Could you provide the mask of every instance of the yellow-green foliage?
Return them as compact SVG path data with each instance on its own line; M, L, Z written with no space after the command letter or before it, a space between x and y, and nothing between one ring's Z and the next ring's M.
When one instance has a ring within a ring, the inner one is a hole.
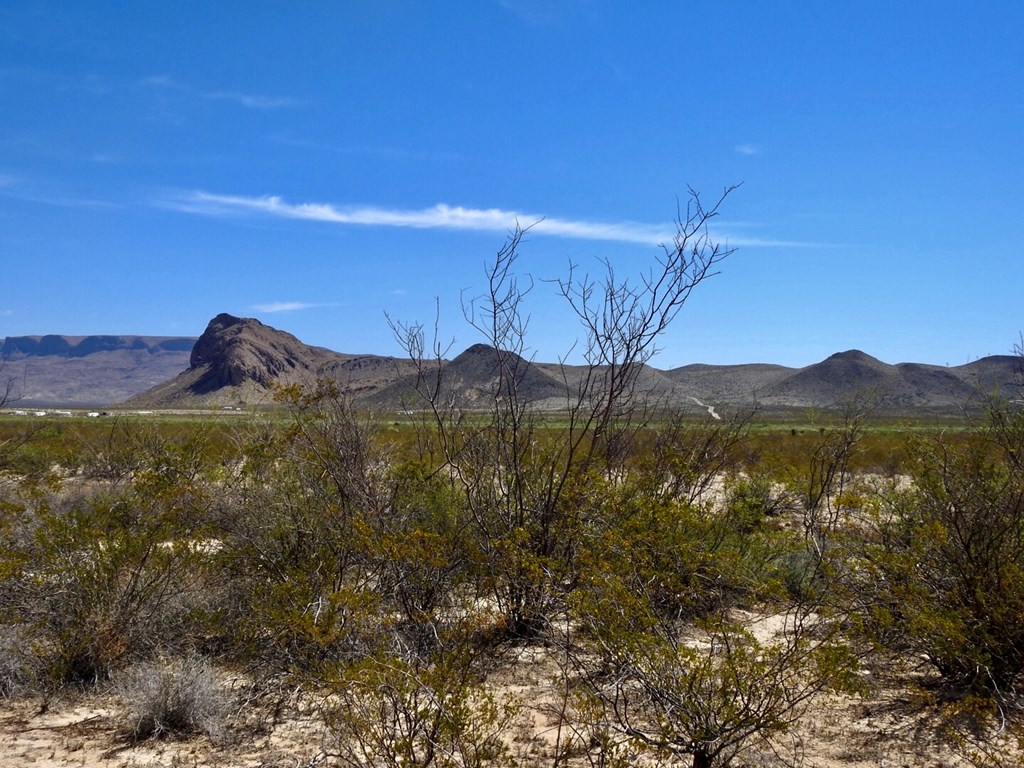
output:
M1017 457L1024 442L1024 423L1004 406L967 440L947 441L941 438L919 442L913 487L889 495L871 519L870 533L851 581L866 605L870 628L882 643L926 657L952 690L1006 702L1015 697L1014 689L1024 669L1024 471Z
M200 600L201 558L193 544L204 532L192 517L193 509L180 505L180 497L155 497L149 488L143 496L129 491L84 497L53 508L40 508L33 532L5 554L10 613L4 620L33 627L48 676L54 681L84 682L108 676L111 670L131 659L149 657L161 647L184 642L194 608Z
M331 751L343 766L437 766L441 768L479 768L516 765L506 736L519 707L517 701L501 701L484 687L478 677L480 660L464 625L442 633L435 648L426 654L382 653L371 655L339 669L337 679L331 681L332 698L326 706L326 718L336 741Z
M783 733L798 719L813 696L826 689L852 691L857 690L856 663L835 622L805 606L783 610L779 634L759 640L734 613L720 611L691 623L665 613L659 591L636 579L637 572L622 577L620 563L594 563L610 566L576 594L574 612L583 632L578 664L601 721L610 722L638 748L661 756L690 755L696 768L725 765L750 745L752 737L765 738Z

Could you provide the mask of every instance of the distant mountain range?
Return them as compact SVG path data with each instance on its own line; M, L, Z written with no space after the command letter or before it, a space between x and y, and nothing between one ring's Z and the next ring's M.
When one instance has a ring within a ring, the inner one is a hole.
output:
M200 408L262 405L271 403L276 385L309 384L324 376L355 397L381 408L415 407L415 367L409 359L372 355L349 355L307 345L294 336L257 321L224 314L214 317L201 337L87 336L8 337L0 348L3 381L15 380L14 395L24 404L79 406L122 405L151 408ZM719 366L698 364L667 370L645 368L640 378L639 391L658 402L693 409L757 406L774 410L836 408L859 393L871 392L883 412L912 414L956 412L981 402L984 393L1018 396L1021 379L1021 360L1013 356L990 356L965 365L948 367L912 363L887 364L857 350L836 353L823 361L800 369L768 364ZM452 359L431 363L432 376L438 373L445 397L472 409L498 387L498 355L512 355L478 343ZM517 359L516 394L537 408L557 409L566 403L566 392L577 384L587 368Z
M0 393L11 381L13 399L18 403L44 406L92 407L118 403L172 378L189 366L191 353L196 337L100 336L46 336L6 337L0 347Z

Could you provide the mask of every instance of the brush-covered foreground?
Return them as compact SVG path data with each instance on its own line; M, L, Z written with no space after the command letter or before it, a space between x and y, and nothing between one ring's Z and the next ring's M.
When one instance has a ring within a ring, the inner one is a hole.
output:
M433 413L398 425L358 410L327 386L281 392L286 415L239 420L66 420L58 426L6 419L0 451L0 518L6 546L0 558L0 765L479 766L501 765L888 766L1016 765L1021 757L1020 675L1024 662L1024 416L1011 403L993 402L985 421L955 429L870 425L860 404L807 425L770 428L748 416L699 423L662 414L625 433L612 418L600 434L562 422Z

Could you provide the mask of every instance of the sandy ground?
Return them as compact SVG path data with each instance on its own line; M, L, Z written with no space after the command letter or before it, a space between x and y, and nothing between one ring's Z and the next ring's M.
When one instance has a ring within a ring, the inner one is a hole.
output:
M125 736L125 719L119 703L111 694L91 693L54 701L46 712L40 714L38 700L9 703L0 722L0 766L46 768L81 766L109 768L185 768L191 766L258 766L262 768L295 768L320 764L318 756L322 754L323 727L294 710L279 727L263 732L245 733L245 727L237 725L221 740L215 743L205 736L187 740L151 740L132 745Z
M132 745L125 737L126 722L122 705L111 692L72 693L50 702L44 712L39 699L24 699L0 703L0 766L130 768L183 768L199 766L224 766L228 768L310 768L331 765L324 755L326 731L311 709L291 698L274 725L259 705L239 708L224 737L215 742L205 736L187 740L152 740ZM814 702L796 729L770 744L759 744L736 761L735 766L770 768L792 765L801 768L951 768L996 764L966 757L967 749L954 750L938 733L936 723L920 711L907 687L909 673L896 674L882 668L864 672L874 691L864 698L824 696ZM524 648L514 665L495 673L491 683L504 699L520 701L522 709L515 727L507 736L520 765L551 765L556 743L570 732L558 717L557 660L553 651L542 648ZM1006 766L1021 765L1020 754L1005 745L990 743L986 747ZM244 692L236 689L236 698L241 699Z

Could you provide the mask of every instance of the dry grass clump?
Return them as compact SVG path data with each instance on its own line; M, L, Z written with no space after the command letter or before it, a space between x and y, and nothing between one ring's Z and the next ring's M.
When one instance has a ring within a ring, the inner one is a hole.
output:
M28 644L23 632L16 627L2 626L0 630L0 700L16 697L31 689L36 676L32 661L25 649Z
M116 691L125 703L130 719L129 738L135 742L145 739L204 734L216 739L223 735L229 700L212 667L203 658L189 657L168 662L142 663L127 670L116 682Z

